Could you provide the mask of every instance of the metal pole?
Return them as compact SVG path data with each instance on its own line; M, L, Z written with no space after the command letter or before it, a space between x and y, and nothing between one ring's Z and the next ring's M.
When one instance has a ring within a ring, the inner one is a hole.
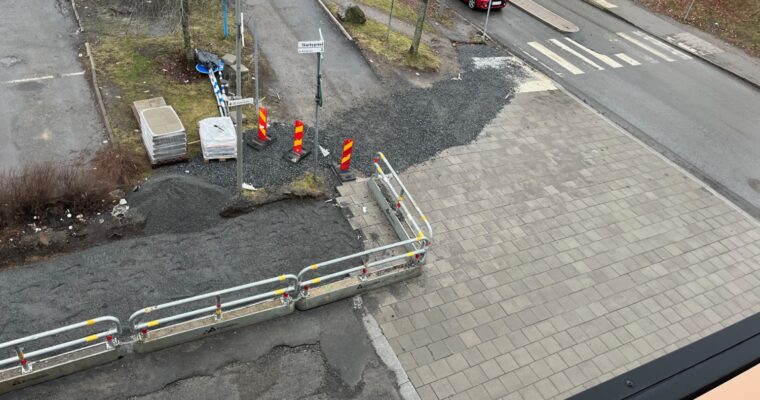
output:
M236 162L237 170L237 182L236 195L241 193L243 178L243 157L242 124L242 107L237 105L236 119L237 149L237 158ZM241 1L237 0L235 8L236 16L240 15L237 19L236 60L236 93L239 98L243 98L242 94L241 69L242 65L241 54L242 24Z
M685 21L688 19L688 15L689 16L693 6L694 5L696 0L692 0L683 18L684 22Z
M317 53L317 57L318 55L317 64L317 92L315 100L315 129L314 152L314 157L315 161L314 168L314 173L315 179L318 175L319 155L319 112L321 97L321 63L322 53L321 52Z
M490 13L492 5L492 0L489 0L488 5L486 18L483 30L483 40L485 43L487 35L487 30Z
M259 100L259 54L258 39L256 23L254 18L252 33L254 37L254 64L255 96L255 106L256 118L258 118L259 109L260 105Z
M386 43L387 41L388 43L391 30L391 23L393 15L395 0L391 0L391 4L390 8L389 19L387 26Z
M222 1L223 11L223 30L224 38L227 38L228 36L228 0L220 0Z

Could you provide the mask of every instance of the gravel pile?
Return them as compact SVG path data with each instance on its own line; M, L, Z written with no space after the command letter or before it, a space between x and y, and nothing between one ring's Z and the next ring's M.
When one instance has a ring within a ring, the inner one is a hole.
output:
M330 163L336 162L340 156L342 143L345 138L355 138L352 169L367 175L371 172L371 159L375 151L383 151L398 171L427 160L449 147L466 144L474 140L482 129L501 109L508 101L516 85L513 78L523 74L516 66L513 70L475 69L471 61L472 57L490 57L507 56L502 50L482 45L465 45L457 47L462 67L461 79L443 80L428 88L412 88L398 91L390 95L374 99L338 114L320 127L320 144L331 153L326 159L320 155L320 173L328 179L328 187L334 187L338 182L329 168ZM261 152L244 146L244 181L257 187L276 187L287 183L314 167L314 153L295 165L281 159L292 146L293 128L292 122L271 125L268 134L278 140ZM162 168L161 171L199 176L213 183L232 190L236 179L235 161L203 163L200 155L188 163ZM313 150L313 127L306 126L303 149ZM255 132L245 132L247 141L254 137Z
M221 220L219 213L228 199L228 193L218 186L212 185L196 177L170 174L156 177L149 180L143 184L137 192L131 193L128 197L129 213L136 213L145 217L146 221L144 233L148 235L163 233L186 233L200 231Z

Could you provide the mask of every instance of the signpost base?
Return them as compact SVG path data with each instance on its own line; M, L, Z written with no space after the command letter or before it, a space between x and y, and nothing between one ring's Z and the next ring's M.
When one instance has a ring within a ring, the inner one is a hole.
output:
M270 136L269 135L265 141L260 140L257 136L252 139L245 142L250 147L256 150L263 150L276 141L276 139Z
M355 175L351 170L345 171L341 170L338 163L331 164L331 168L341 182L347 182L354 181L357 179Z
M284 154L283 159L292 163L297 163L299 162L311 153L310 151L303 151L300 154L295 152L291 150L291 151L288 152Z

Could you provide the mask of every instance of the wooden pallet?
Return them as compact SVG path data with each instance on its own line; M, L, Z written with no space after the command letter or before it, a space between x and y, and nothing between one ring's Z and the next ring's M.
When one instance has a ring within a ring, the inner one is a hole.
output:
M220 158L208 159L204 158L203 162L205 163L203 164L208 164L212 162L212 161L216 161L220 163L222 163L228 160L232 160L236 158L234 157L230 157L228 158Z

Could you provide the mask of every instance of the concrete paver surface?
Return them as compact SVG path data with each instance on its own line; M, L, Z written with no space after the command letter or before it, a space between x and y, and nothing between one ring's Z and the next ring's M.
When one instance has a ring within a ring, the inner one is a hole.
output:
M70 9L70 1L60 1L31 0L22 2L3 2L3 11L0 15L0 34L3 38L0 47L0 136L0 170L17 167L29 163L53 160L69 160L78 156L82 149L96 149L104 138L101 118L96 109L86 74L78 58L76 34L77 28Z
M405 171L401 176L432 222L436 235L424 276L366 297L366 303L375 305L375 316L422 399L562 399L723 328L759 310L760 226L675 167L561 91L521 93L484 129L476 143L447 150L433 160ZM342 190L342 201L359 210L365 183L359 182ZM350 223L371 233L381 220L358 214Z

